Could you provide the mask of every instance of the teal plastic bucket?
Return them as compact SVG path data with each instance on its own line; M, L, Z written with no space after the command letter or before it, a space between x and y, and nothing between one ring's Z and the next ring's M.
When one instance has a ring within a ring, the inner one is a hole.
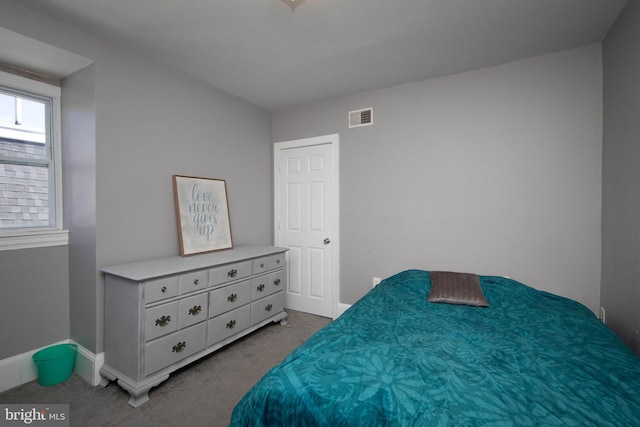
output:
M45 348L37 352L33 356L33 360L37 366L38 372L38 381L41 386L51 386L66 381L72 374L75 363L77 346L76 344L61 344Z

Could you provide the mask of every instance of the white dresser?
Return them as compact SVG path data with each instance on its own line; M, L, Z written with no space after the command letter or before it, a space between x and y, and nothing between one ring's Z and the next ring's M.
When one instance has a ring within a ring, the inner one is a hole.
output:
M266 246L241 246L234 249L188 257L171 257L102 268L105 275L105 321L104 342L105 364L100 371L105 385L114 380L130 394L129 405L136 407L148 401L149 390L168 378L170 373L220 348L269 323L286 320L287 315L284 309L284 290L286 277L285 248Z

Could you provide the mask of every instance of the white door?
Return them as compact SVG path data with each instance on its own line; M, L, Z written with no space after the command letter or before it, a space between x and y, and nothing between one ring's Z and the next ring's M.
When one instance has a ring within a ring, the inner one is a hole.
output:
M293 141L279 142L274 145L275 245L288 248L288 276L285 287L287 308L332 318L336 318L338 294L338 190L338 135L325 136Z

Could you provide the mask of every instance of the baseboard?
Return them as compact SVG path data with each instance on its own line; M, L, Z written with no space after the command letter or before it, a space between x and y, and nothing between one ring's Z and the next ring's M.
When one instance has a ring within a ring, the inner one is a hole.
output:
M36 379L38 375L36 366L31 357L40 349L31 351L7 358L0 361L0 392L4 391ZM64 341L55 344L61 344L69 341Z
M99 373L100 368L104 365L104 353L95 354L78 344L76 362L74 369L74 372L90 384L94 386L100 384L101 380Z
M42 349L38 348L24 353L0 360L0 392L4 391L37 379L38 377L37 368L32 358L33 354ZM93 386L100 384L101 379L99 373L100 369L104 363L104 352L96 355L78 344L76 360L74 369L75 373ZM71 340L65 340L51 344L52 345L71 343L75 343Z
M338 303L337 308L336 319L342 315L345 311L351 307L351 305L342 303Z

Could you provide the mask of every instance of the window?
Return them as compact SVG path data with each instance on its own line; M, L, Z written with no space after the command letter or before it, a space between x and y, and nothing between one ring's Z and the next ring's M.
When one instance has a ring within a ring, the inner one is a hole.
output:
M0 249L29 247L58 244L66 244L67 235L55 237L55 233L60 233L62 225L60 163L60 87L6 73L0 71Z

